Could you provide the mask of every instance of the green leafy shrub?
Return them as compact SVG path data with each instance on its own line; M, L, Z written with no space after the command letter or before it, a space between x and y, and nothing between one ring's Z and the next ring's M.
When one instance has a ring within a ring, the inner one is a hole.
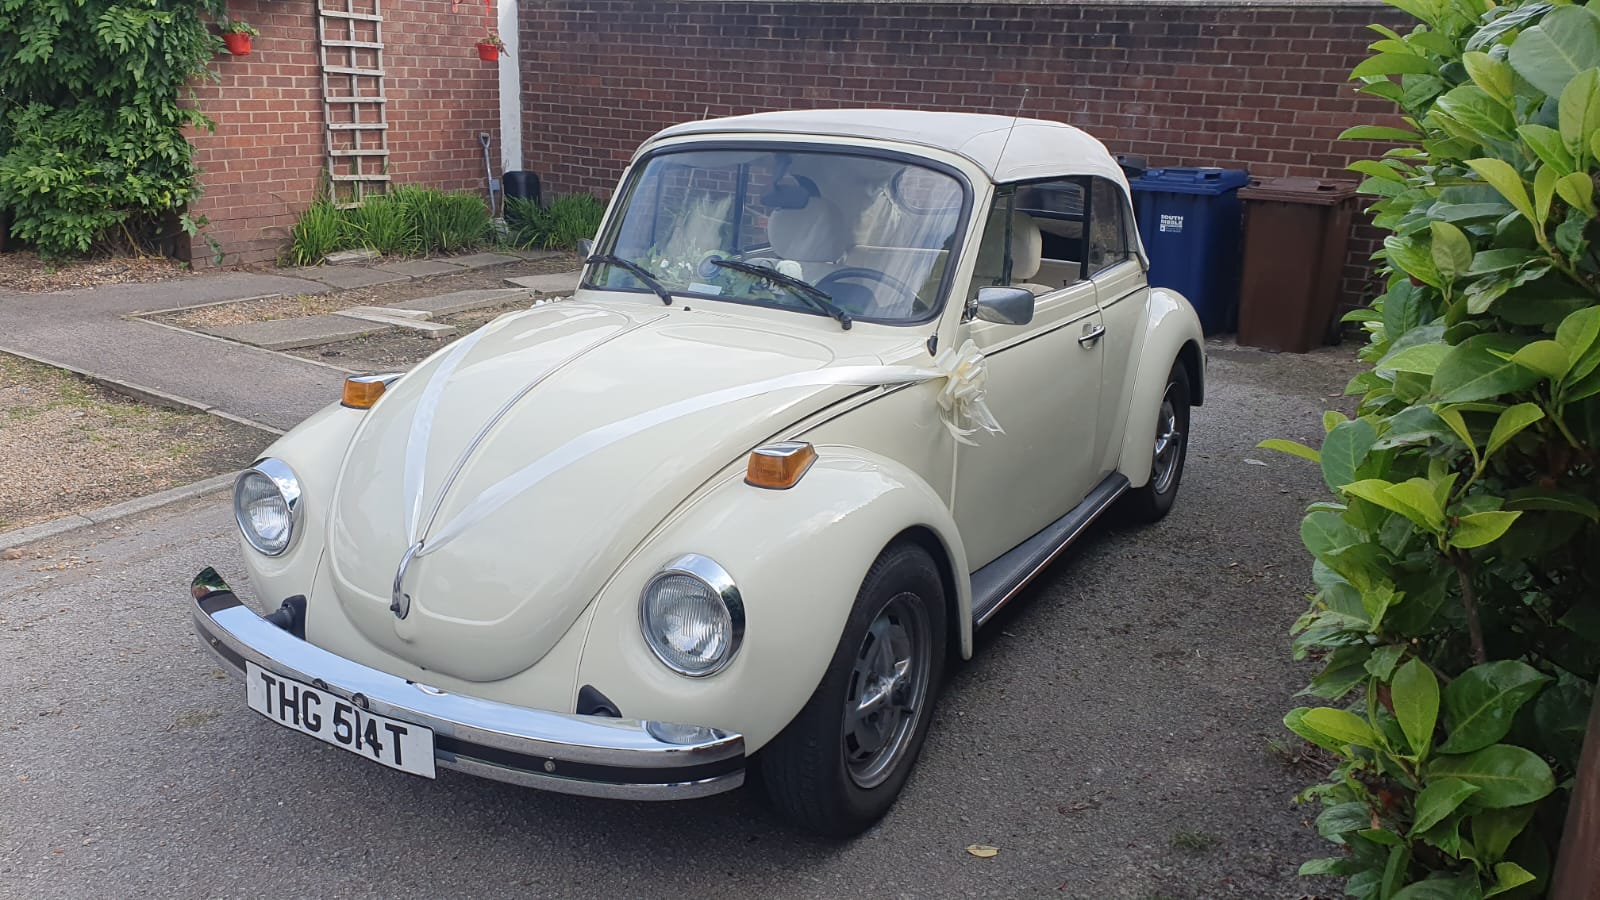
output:
M384 195L368 198L363 205L344 210L345 239L343 243L350 246L361 246L386 255L414 255L421 252L422 244L416 225L410 214L411 209L403 202Z
M221 46L208 31L201 14L219 12L220 4L204 0L11 0L0 4L0 207L12 211L12 234L49 255L81 254L106 243L146 243L157 224L200 195L190 149L181 129L211 125L196 109L179 107L191 81L207 75L206 64Z
M318 265L329 253L362 246L386 255L408 256L434 252L453 253L472 250L490 244L495 232L487 206L479 195L466 192L449 192L407 184L388 194L371 197L361 206L342 209L324 197L307 209L291 230L288 259L296 265Z
M391 198L405 207L407 216L415 229L423 252L461 252L486 245L493 236L493 223L486 202L476 194L450 192L405 185L394 192Z
M344 248L347 238L344 218L340 210L329 200L323 199L317 201L303 213L290 232L291 241L289 256L294 265L307 266L319 264L328 254Z
M1600 262L1594 196L1600 156L1600 12L1576 5L1478 0L1389 0L1420 21L1406 35L1378 26L1374 54L1353 71L1362 91L1397 103L1406 127L1362 126L1345 137L1400 143L1380 159L1356 163L1385 239L1386 291L1358 319L1370 337L1360 356L1369 366L1347 389L1361 397L1356 419L1329 412L1321 452L1283 440L1265 444L1316 461L1337 502L1312 504L1300 534L1313 556L1314 601L1294 629L1294 652L1323 662L1305 693L1330 705L1292 710L1284 721L1292 731L1338 757L1333 777L1303 794L1321 802L1316 828L1343 853L1305 864L1302 873L1345 875L1351 896L1399 900L1535 896L1545 891L1600 665Z
M581 240L592 239L596 236L604 213L604 203L588 193L555 197L546 208L530 200L519 198L506 198L506 218L509 243L516 248L574 249Z

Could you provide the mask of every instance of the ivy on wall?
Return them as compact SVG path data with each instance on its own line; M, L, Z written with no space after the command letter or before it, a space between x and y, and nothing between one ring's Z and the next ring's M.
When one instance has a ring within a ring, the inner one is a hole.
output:
M221 0L0 0L0 210L10 213L12 234L47 255L81 254L108 246L146 243L158 225L200 194L184 127L210 127L209 119L181 102L190 83L209 74L205 64L221 49L202 16L221 13Z

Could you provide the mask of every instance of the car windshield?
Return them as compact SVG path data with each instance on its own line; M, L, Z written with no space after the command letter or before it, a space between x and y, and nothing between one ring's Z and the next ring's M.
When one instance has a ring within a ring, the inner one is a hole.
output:
M945 273L964 208L964 192L954 176L904 160L859 154L781 150L687 150L657 154L636 170L626 190L627 206L596 252L613 260L590 269L591 285L604 289L669 292L834 316L847 326L850 319L896 324L924 321L939 311ZM650 274L654 286L639 276L639 268Z

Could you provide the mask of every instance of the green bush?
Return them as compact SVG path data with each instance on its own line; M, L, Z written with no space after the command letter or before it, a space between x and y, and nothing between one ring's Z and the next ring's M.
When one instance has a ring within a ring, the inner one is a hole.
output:
M316 265L334 251L364 247L386 255L404 256L438 252L451 253L467 251L490 244L495 232L484 199L473 193L444 191L410 185L397 188L390 194L370 197L362 206L340 209L328 199L320 199L305 211L290 232L291 242L287 257L296 265Z
M191 81L208 75L205 66L221 45L207 30L201 14L220 12L220 4L203 0L11 0L0 4L0 207L12 211L12 233L47 255L81 254L108 242L146 244L158 223L200 195L190 149L181 129L211 125L196 109L179 107Z
M409 220L415 228L423 252L459 252L485 246L493 236L493 223L487 206L483 199L475 194L447 192L414 186L403 186L390 195L394 201L404 206Z
M386 255L415 255L422 251L422 243L411 215L411 209L406 204L391 197L376 196L367 199L362 205L344 211L345 238L343 242L348 246L361 246Z
M317 265L329 254L343 248L347 239L345 222L341 212L331 201L323 199L313 203L291 229L290 259L297 266Z
M1286 441L1265 444L1315 460L1337 500L1312 505L1300 533L1315 560L1312 606L1294 627L1294 653L1323 663L1305 693L1330 705L1292 710L1285 725L1338 758L1331 779L1304 792L1323 807L1315 827L1343 852L1304 864L1302 873L1344 875L1351 896L1399 900L1538 896L1545 892L1600 666L1600 263L1594 196L1600 156L1600 12L1576 5L1478 0L1389 0L1420 21L1406 35L1378 26L1374 54L1353 71L1362 91L1397 103L1405 127L1362 126L1344 137L1399 143L1381 159L1356 163L1385 239L1386 291L1356 318L1370 335L1360 358L1370 366L1348 386L1360 399L1356 419L1329 412L1321 452Z
M604 204L592 195L579 194L555 197L547 207L542 207L530 200L509 197L506 202L506 219L508 230L508 241L513 247L569 250L575 248L579 241L596 237L604 212Z

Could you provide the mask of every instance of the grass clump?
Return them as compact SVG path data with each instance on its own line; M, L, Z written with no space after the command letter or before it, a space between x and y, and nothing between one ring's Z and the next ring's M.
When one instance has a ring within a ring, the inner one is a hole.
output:
M317 265L329 254L343 248L346 237L342 212L329 201L322 198L311 205L291 229L290 259L297 266Z
M291 230L288 257L293 264L303 266L316 265L338 250L366 248L385 255L404 256L468 251L490 244L495 234L489 210L482 198L473 193L445 191L417 186L403 186L386 195L371 197L363 205L342 210L325 198L313 203Z
M519 198L506 198L507 241L512 247L567 250L575 248L579 241L596 237L604 211L604 204L588 193L554 197L545 208L531 200Z

